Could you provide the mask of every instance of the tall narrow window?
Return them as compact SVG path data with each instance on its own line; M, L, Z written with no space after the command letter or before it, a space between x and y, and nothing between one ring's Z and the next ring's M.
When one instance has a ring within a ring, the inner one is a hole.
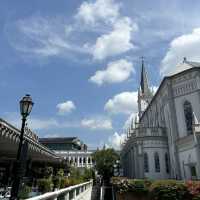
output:
M148 155L145 151L144 156L144 172L147 172L145 173L149 172L149 166L148 159Z
M165 161L166 173L169 173L169 158L168 153L165 153Z
M154 155L155 168L155 172L160 172L160 162L158 153L156 152Z
M184 103L184 113L185 117L186 129L188 134L192 134L192 130L193 116L192 106L190 102L186 101Z

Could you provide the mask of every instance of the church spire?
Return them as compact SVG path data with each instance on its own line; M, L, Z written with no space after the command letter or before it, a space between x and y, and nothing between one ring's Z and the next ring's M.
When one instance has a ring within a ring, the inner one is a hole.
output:
M141 80L140 85L141 91L143 94L148 93L149 93L149 89L148 82L147 73L145 69L144 62L144 57L143 56L141 57L142 61L141 76Z
M143 112L146 108L147 106L150 102L153 96L153 95L149 87L148 82L148 78L144 63L144 57L141 57L142 61L141 71L141 75L140 86L138 92L138 104L139 118L140 118Z

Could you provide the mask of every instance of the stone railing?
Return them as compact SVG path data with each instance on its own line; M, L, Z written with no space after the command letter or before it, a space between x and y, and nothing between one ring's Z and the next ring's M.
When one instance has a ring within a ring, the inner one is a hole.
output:
M57 200L61 199L68 200L90 200L91 196L93 182L92 180L87 182L72 186L62 189L53 192L49 192L35 197L33 197L26 200Z
M133 136L137 137L152 136L164 137L168 136L166 134L166 129L161 127L150 127L146 128L137 128L135 131L135 135Z

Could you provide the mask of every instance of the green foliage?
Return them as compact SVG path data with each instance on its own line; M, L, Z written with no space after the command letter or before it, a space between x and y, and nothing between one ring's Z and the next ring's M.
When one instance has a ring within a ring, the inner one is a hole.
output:
M32 191L31 187L27 186L28 185L23 185L19 192L19 195L18 195L20 199L27 199L29 197L29 193Z
M119 160L119 155L117 154L115 150L110 148L111 149L106 149L98 150L95 152L94 152L92 156L96 164L95 167L99 174L103 176L104 179L109 179L113 174L113 166L118 158Z
M159 181L155 181L151 186L151 190L150 188L151 194L151 198L154 200L187 200L191 199L191 196L188 190L187 189L186 185L182 182L173 180L163 180Z
M200 182L196 182L192 181L185 183L183 181L171 180L165 180L151 181L147 179L140 180L134 179L130 179L119 177L116 177L112 178L112 183L115 188L116 191L125 195L131 192L135 197L144 197L150 200L200 200Z
M70 177L76 179L80 179L81 175L80 170L78 168L72 167L70 170Z
M50 178L52 176L53 172L53 167L45 167L44 170L43 175L44 173L44 178Z
M143 180L130 180L129 183L131 190L136 196L145 196L147 195L149 191L145 181Z
M60 180L60 188L64 188L69 186L68 182L68 178L66 178L62 177Z
M200 182L198 181L187 181L186 184L186 186L190 192L194 197L193 200L200 200Z
M129 179L117 177L113 177L115 178L112 178L112 183L117 191L120 193L131 192L135 195L138 196L146 196L149 192L149 186L151 185L151 181L144 179L145 180L139 179Z
M61 182L61 177L57 176L54 176L53 178L53 182L54 188L60 188Z
M57 172L57 176L59 177L63 177L64 175L64 171L61 167Z
M88 181L92 179L94 180L95 178L95 173L93 169L89 169L85 168L82 176L83 181Z
M39 191L43 193L51 191L53 186L52 180L50 178L46 179L44 178L42 179L38 179L37 182L38 187Z

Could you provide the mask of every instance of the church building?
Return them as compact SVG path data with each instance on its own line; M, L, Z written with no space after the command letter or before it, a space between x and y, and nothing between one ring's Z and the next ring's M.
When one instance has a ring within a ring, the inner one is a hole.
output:
M169 179L181 179L185 180L194 179L200 179L200 96L200 63L188 61L184 58L183 62L178 65L176 69L184 69L165 77L162 81L157 91L154 95L149 86L147 74L143 59L142 61L140 86L138 90L138 114L135 120L131 125L127 134L127 139L123 142L121 152L121 159L124 176L131 178Z

